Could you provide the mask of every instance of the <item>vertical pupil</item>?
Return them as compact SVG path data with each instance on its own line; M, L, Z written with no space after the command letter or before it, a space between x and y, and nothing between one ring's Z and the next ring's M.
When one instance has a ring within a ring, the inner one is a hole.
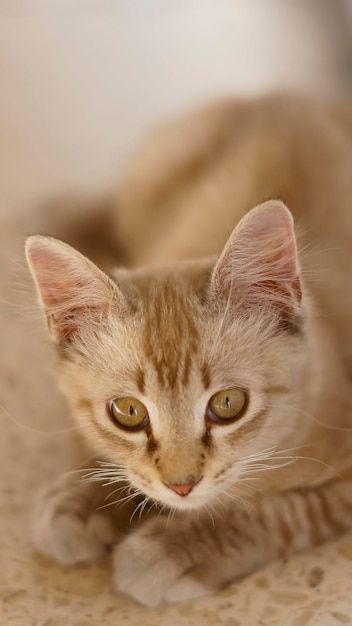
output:
M128 411L130 416L133 416L134 414L134 410L132 405L129 406L129 411Z
M227 396L225 400L225 401L227 408L231 408L231 403L229 397Z

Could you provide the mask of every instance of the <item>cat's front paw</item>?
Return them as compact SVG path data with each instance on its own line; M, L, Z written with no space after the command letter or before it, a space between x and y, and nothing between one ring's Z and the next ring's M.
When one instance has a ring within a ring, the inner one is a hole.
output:
M125 539L114 550L114 580L117 590L132 597L141 604L152 607L167 602L182 602L207 595L211 592L201 583L197 575L198 567L186 546L176 539L177 535L167 531L165 518L158 518L149 521Z
M82 494L70 493L70 490L50 488L43 495L35 513L34 526L34 542L36 547L41 553L54 559L63 565L71 565L82 563L92 562L105 556L112 544L118 540L118 534L112 520L96 511L94 507L90 510L87 502Z

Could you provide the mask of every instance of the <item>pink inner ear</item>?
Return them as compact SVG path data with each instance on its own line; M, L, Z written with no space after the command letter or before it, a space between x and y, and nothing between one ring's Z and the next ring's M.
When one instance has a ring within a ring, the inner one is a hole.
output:
M301 298L301 291L292 216L286 207L280 201L269 201L249 212L242 220L232 234L214 270L213 281L218 292L223 292L227 298L232 293L237 302L247 307L266 303L286 311L299 303Z
M289 279L297 275L297 252L292 217L288 210L280 201L269 201L252 210L240 223L238 227L234 232L234 244L238 250L239 254L246 254L251 265L256 264L266 264L264 268L258 268L258 270L266 271L277 278Z
M103 309L111 300L112 288L107 277L91 262L69 246L58 241L43 237L36 236L29 239L27 246L27 257L47 316L49 328L55 338L66 337L76 330L96 312Z
M63 255L61 249L56 249L46 245L42 246L40 244L28 250L28 258L44 305L48 307L58 306L62 306L71 301L76 301L78 296L81 296L82 287L89 289L89 283L92 279L85 266L84 260L79 264L74 256Z

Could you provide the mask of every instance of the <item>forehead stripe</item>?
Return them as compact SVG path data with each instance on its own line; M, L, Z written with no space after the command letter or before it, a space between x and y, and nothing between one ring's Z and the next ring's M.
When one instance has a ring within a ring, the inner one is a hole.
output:
M160 386L175 388L179 383L184 386L188 385L192 361L192 356L198 351L199 334L194 316L190 309L189 294L182 292L177 285L165 282L157 286L152 299L148 302L145 312L144 341L144 349L146 356L151 362L156 371Z

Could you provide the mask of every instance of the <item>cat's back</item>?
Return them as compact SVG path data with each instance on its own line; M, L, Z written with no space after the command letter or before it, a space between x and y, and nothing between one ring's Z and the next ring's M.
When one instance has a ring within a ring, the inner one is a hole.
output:
M132 161L119 186L115 214L117 235L131 265L142 265L218 254L238 221L249 210L261 202L274 198L283 200L295 217L301 261L307 284L315 299L317 315L324 317L334 332L339 351L352 376L352 291L349 286L352 262L352 105L313 102L306 98L276 95L249 100L227 101L204 109L178 121L156 134Z
M349 199L352 195L352 104L326 104L295 96L276 95L252 99L230 100L199 110L167 126L150 138L131 162L119 185L116 210L116 226L119 239L126 248L132 265L218 253L233 228L243 214L259 203L271 198L279 198L289 206L303 235L303 245L318 239L329 244L342 237L352 242L352 222L349 209Z

